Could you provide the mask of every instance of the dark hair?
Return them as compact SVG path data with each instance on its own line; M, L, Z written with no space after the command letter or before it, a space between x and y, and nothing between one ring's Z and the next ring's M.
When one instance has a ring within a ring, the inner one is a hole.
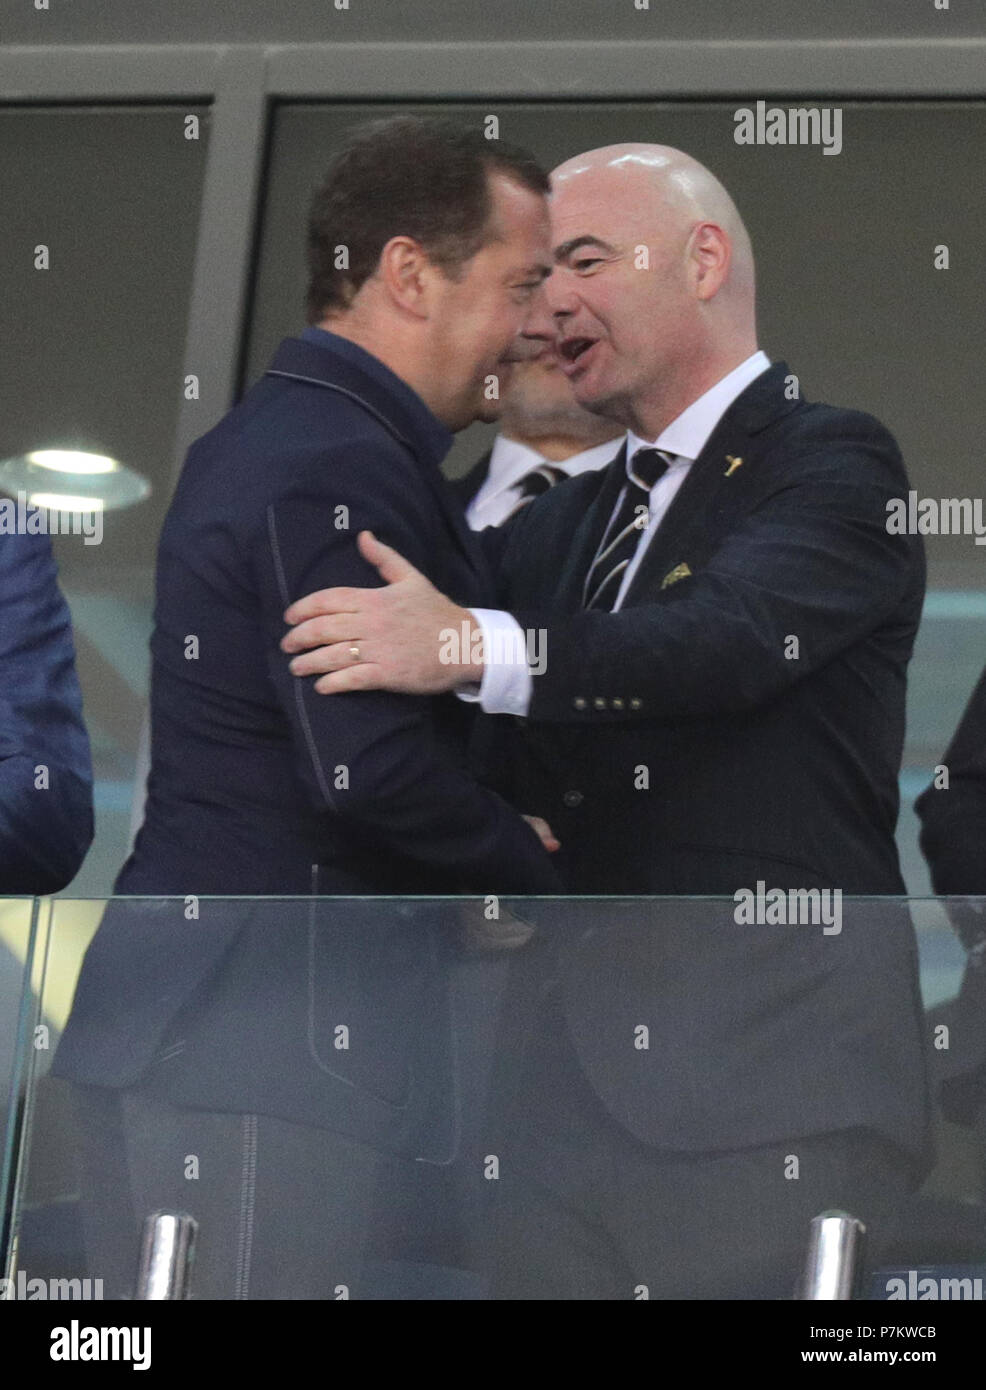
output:
M313 195L308 217L307 258L310 277L306 299L307 322L314 323L329 309L344 308L377 267L383 246L394 236L407 235L420 243L430 258L452 278L497 232L490 224L492 203L487 175L498 172L539 195L549 192L548 174L527 150L499 140L487 140L482 132L441 119L402 116L365 123L350 133ZM348 269L335 267L338 247L348 248Z

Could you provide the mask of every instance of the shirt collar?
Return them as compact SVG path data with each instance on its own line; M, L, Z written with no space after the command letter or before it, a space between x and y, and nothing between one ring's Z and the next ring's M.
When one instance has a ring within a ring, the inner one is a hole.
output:
M712 433L727 410L750 383L770 367L770 361L764 352L758 350L721 379L690 405L669 424L655 441L647 441L628 431L627 438L627 470L634 455L639 448L657 448L689 461L697 459Z
M542 465L558 469L572 478L583 472L601 468L614 459L619 451L621 440L620 436L578 453L562 461L547 460L530 445L498 433L492 447L487 477L482 490L482 502L490 501L517 484L527 473Z
M454 435L433 413L413 388L375 356L351 340L316 325L308 325L300 335L302 339L321 347L328 348L370 378L382 389L399 402L415 427L415 431L430 457L439 465L452 445Z

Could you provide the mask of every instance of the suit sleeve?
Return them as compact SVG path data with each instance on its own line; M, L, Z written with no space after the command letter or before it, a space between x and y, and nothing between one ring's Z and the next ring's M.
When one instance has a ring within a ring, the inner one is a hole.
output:
M57 571L48 535L0 534L0 894L44 894L64 888L79 869L93 838L92 776L89 740L82 716L82 698L76 674L70 616L57 582Z
M916 809L922 821L920 843L930 868L935 893L943 895L986 895L986 675L984 671L942 761L949 771L948 788L928 787L917 800Z
M906 496L907 480L892 438L874 423L873 434L800 453L794 467L786 466L698 573L654 594L653 601L612 612L587 611L562 617L541 612L513 612L521 626L546 629L545 670L533 680L530 719L583 724L735 712L760 706L815 671L887 619L911 587L923 583L924 561L919 538L888 534L888 500Z
M323 696L314 691L314 677L294 678L279 644L286 630L282 612L291 602L315 590L336 586L378 587L381 579L357 552L356 535L367 527L427 574L433 567L436 521L429 505L398 485L408 461L381 451L372 457L351 453L340 468L324 459L297 474L292 487L267 507L261 581L269 671L292 728L297 768L315 806L341 818L358 836L447 874L450 891L549 895L561 891L561 883L536 834L502 798L479 785L439 739L433 699L375 692ZM460 717L452 696L449 717ZM335 527L339 517L347 518L345 529Z

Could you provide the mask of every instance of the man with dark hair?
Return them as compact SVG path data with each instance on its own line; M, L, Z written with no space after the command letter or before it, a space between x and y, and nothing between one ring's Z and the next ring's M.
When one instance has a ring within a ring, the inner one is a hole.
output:
M353 298L378 269L381 252L397 227L427 250L430 263L459 284L471 259L500 233L493 218L494 175L537 195L548 193L548 177L530 154L506 141L487 141L482 134L450 121L406 116L370 122L356 129L336 154L312 199L308 220L307 253L310 278L306 298L307 322L316 324L328 314L352 307Z
M331 710L290 673L279 644L287 600L315 585L372 582L374 571L357 552L355 534L368 526L392 537L443 585L477 600L492 591L481 554L438 468L455 432L489 410L490 381L506 384L531 298L546 271L546 176L526 154L445 123L403 117L362 127L337 154L313 200L309 226L309 328L282 342L267 373L220 423L192 446L163 529L159 553L153 657L151 775L144 822L116 891L166 893L369 891L532 890L555 881L530 826L464 773L458 702L384 697L372 706L355 699Z
M335 908L328 923L313 902L292 918L290 907L204 903L199 921L198 895L552 894L560 885L545 849L546 827L533 825L466 772L467 711L456 699L383 696L328 703L292 674L280 646L286 606L315 587L374 583L374 571L356 550L356 533L372 527L464 602L483 602L493 590L481 551L438 468L455 432L485 412L491 380L505 381L534 293L547 271L546 175L524 152L445 123L401 117L362 128L344 144L313 200L309 231L309 328L281 343L265 376L189 453L161 535L152 654L151 767L144 824L115 888L121 895L181 894L178 901L113 906L89 949L54 1071L85 1085L98 1272L126 1291L139 1214L150 1207L197 1204L212 1241L196 1282L200 1297L331 1297L358 1274L363 1218L381 1151L438 1162L449 1037L441 1030L441 938L435 913L423 923L390 922L384 909ZM190 1189L167 1155L201 1151L211 1154L201 1182ZM133 1188L134 1213L121 1212L119 1187ZM130 1166L115 1177L127 1144Z

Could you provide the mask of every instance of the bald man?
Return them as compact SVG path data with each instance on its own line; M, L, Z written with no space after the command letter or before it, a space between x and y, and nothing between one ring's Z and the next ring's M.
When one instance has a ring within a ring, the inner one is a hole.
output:
M465 610L438 594L399 556L364 535L359 543L388 586L313 594L287 611L292 668L324 693L374 689L475 692L495 724L492 764L507 778L514 803L546 818L563 846L556 856L573 894L717 895L726 901L597 907L587 933L585 911L539 909L539 923L555 950L521 1064L503 1193L504 1225L496 1288L505 1297L715 1297L790 1297L813 1214L837 1206L869 1222L877 1250L903 1198L929 1167L927 1102L913 932L893 903L842 904L842 895L904 895L894 838L908 664L922 603L925 567L919 537L887 535L888 501L905 496L909 483L895 440L872 416L806 401L796 374L757 350L753 252L733 201L711 173L679 150L631 144L586 152L552 174L553 269L527 332L554 345L579 403L626 429L626 446L610 467L555 487L486 539L498 571L501 611ZM801 889L813 915L780 911ZM464 634L459 665L449 661L448 632ZM513 649L495 637L527 634Z

